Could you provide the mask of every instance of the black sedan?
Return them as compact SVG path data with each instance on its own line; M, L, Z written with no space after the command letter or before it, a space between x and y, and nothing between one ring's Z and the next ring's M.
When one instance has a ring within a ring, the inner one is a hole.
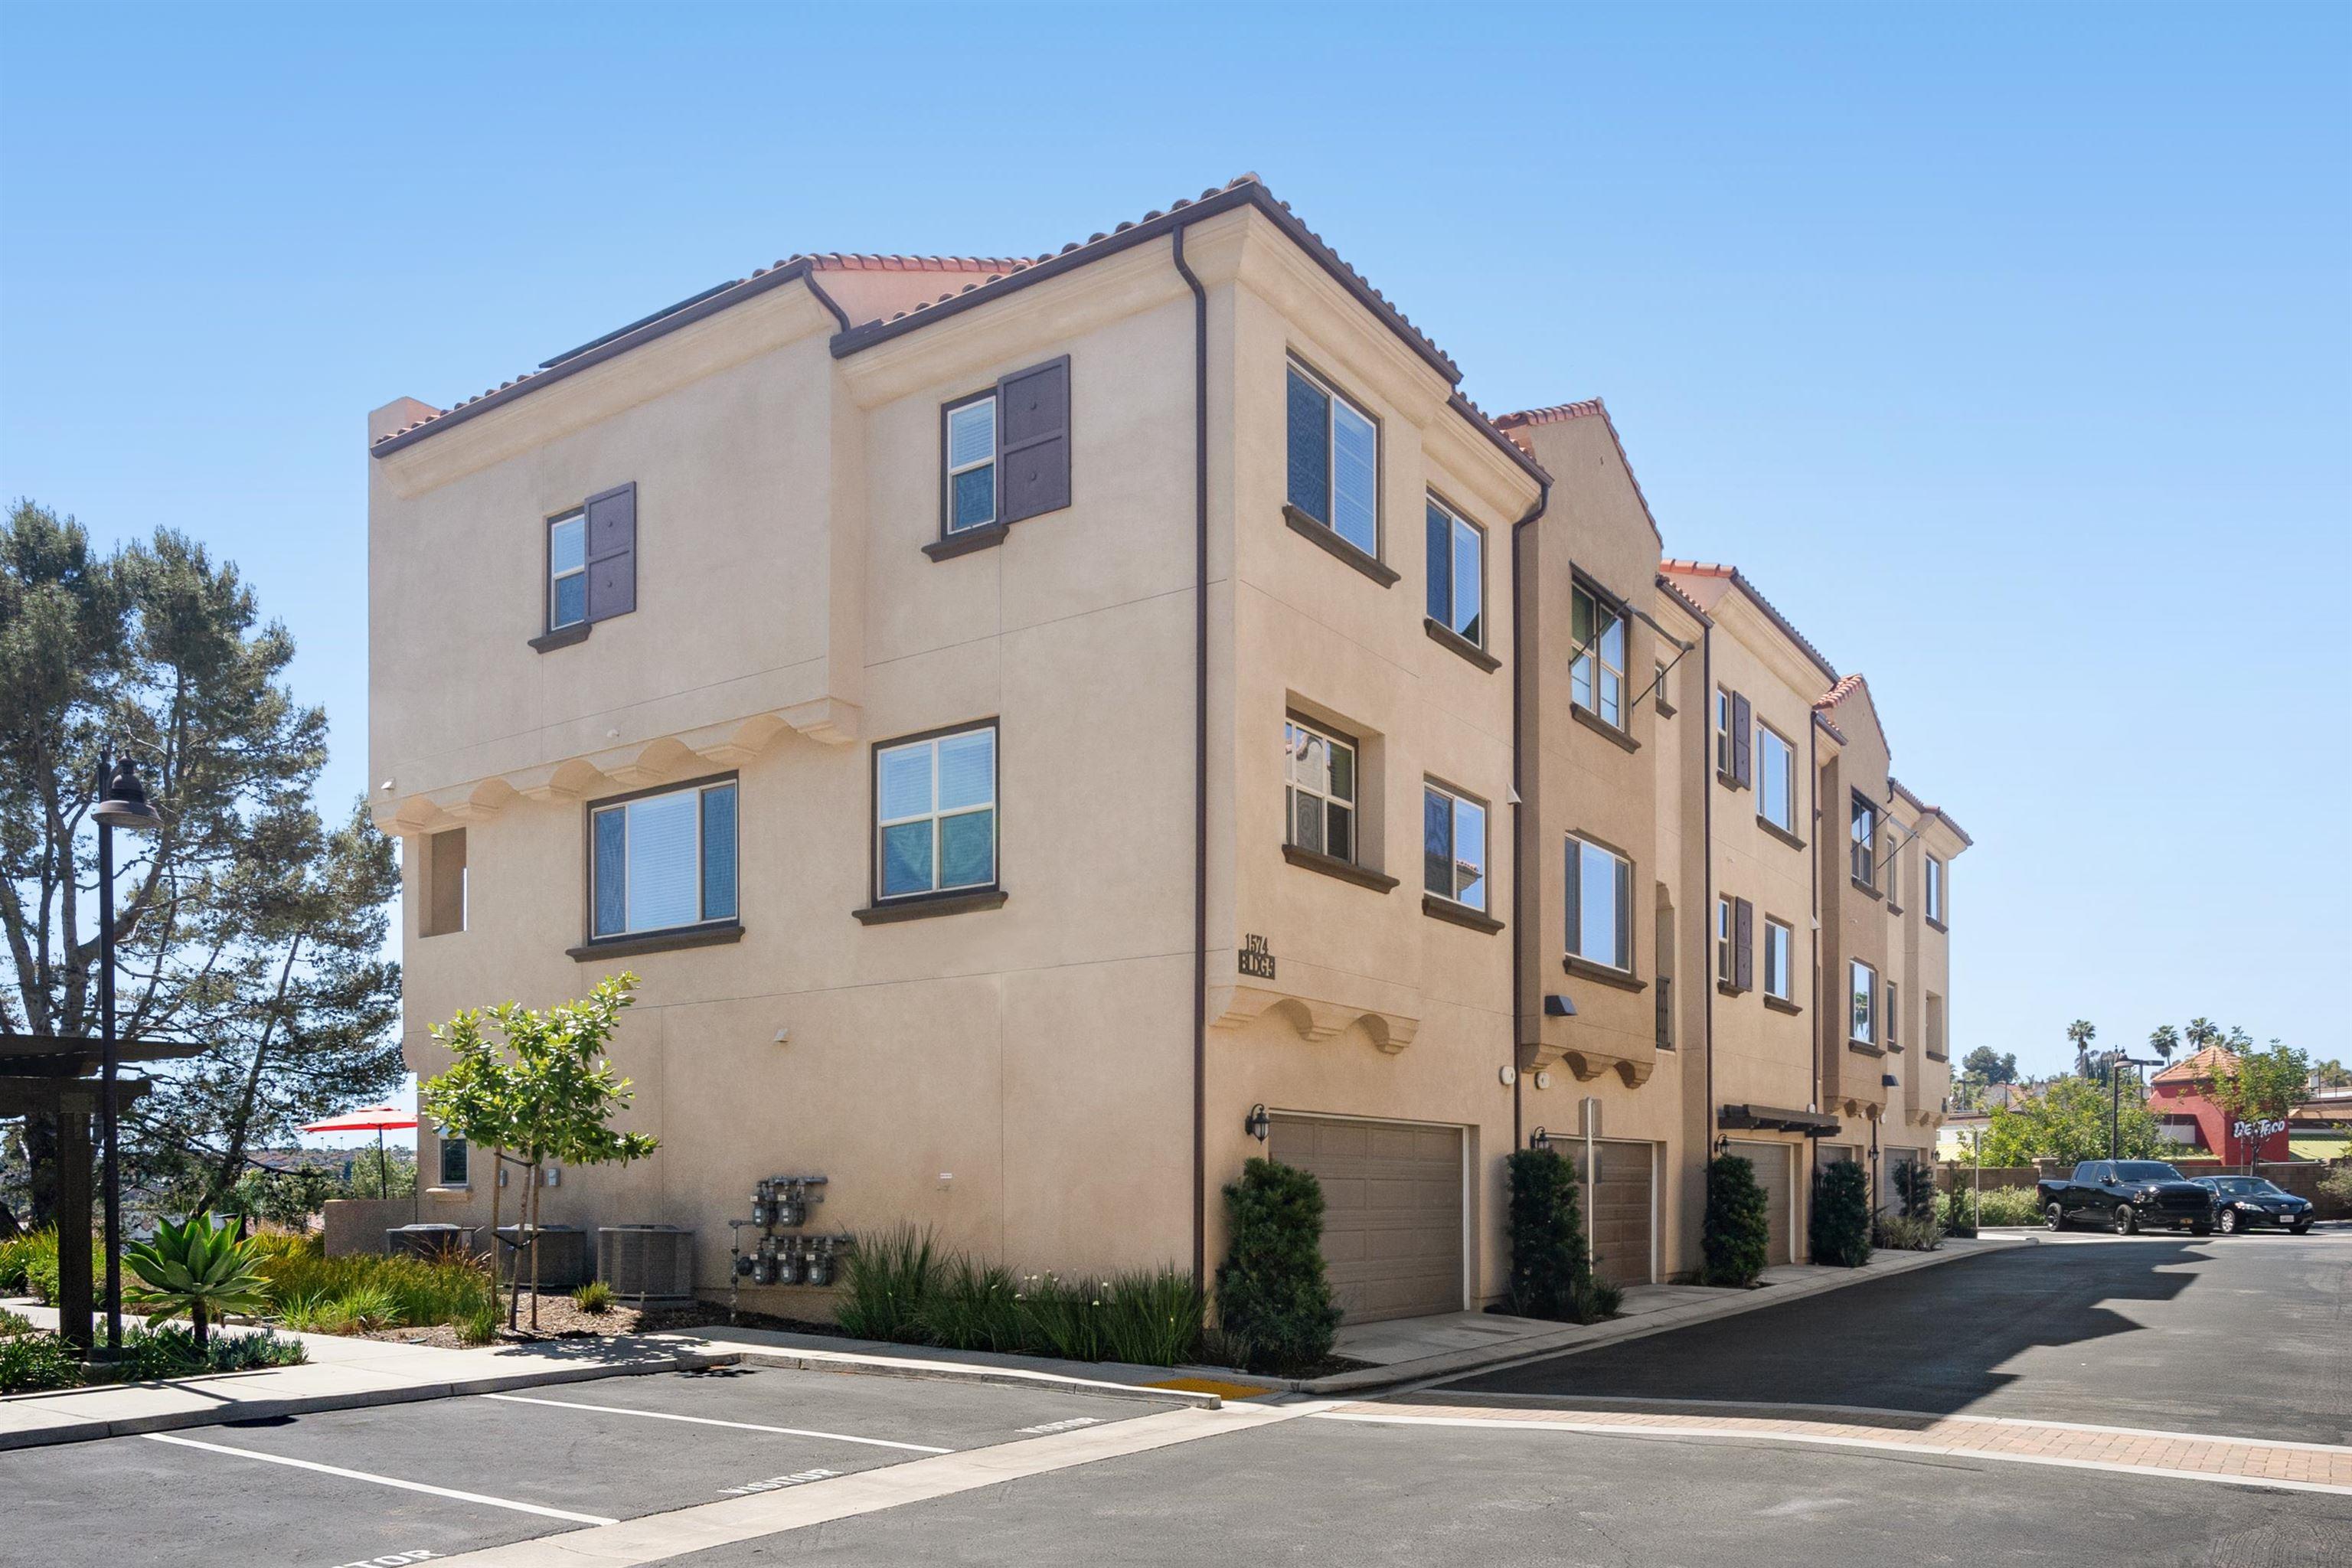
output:
M2233 1234L2264 1224L2281 1226L2297 1236L2307 1232L2314 1220L2314 1205L2307 1200L2283 1190L2266 1179L2246 1176L2208 1176L2192 1178L2194 1184L2212 1193L2214 1226L2224 1234Z

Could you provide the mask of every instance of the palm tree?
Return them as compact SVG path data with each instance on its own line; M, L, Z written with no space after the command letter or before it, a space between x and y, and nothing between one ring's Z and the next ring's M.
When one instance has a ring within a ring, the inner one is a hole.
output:
M2208 1018L2199 1016L2190 1020L2184 1032L2185 1041L2192 1055L2218 1043L2222 1038L2222 1031Z
M2065 1034L2075 1048L2077 1075L2087 1078L2092 1075L2090 1043L2095 1037L2096 1030L2095 1026L2087 1020L2077 1019L2067 1026Z
M2170 1024L2160 1026L2150 1034L2148 1044L2160 1057L2168 1062L2181 1043L2179 1034Z

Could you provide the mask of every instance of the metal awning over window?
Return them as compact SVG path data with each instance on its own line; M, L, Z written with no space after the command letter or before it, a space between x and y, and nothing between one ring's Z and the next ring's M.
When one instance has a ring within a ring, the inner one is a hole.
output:
M1719 1109L1717 1126L1728 1130L1752 1130L1799 1132L1813 1139L1835 1133L1841 1127L1841 1120L1835 1116L1804 1110L1750 1104L1726 1104Z

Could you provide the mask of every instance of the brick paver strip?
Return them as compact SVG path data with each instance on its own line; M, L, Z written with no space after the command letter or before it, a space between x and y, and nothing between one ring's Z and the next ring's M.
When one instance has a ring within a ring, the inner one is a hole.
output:
M1594 1408L1561 1409L1358 1403L1336 1406L1328 1414L1359 1419L1434 1420L1557 1426L1584 1430L1600 1427L1664 1435L1685 1433L1856 1442L2146 1469L2163 1472L2275 1479L2352 1491L2352 1448L2090 1428L2001 1417L1843 1412L1819 1419Z

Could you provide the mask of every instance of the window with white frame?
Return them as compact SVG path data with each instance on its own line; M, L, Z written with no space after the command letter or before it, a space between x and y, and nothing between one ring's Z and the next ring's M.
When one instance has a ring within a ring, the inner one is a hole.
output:
M1483 911L1486 906L1486 805L1433 783L1424 783L1424 889L1429 894Z
M583 623L587 619L588 581L586 555L586 521L584 510L577 510L549 521L547 560L549 574L547 629L552 631Z
M876 752L876 895L877 901L936 893L991 888L997 881L997 730L993 722L878 746Z
M1760 764L1758 805L1759 816L1785 832L1795 833L1795 766L1792 744L1760 721L1757 727L1758 755Z
M1874 805L1857 794L1851 799L1850 837L1851 875L1853 880L1866 887L1876 887L1876 846L1878 832L1878 814Z
M1626 626L1622 611L1580 584L1572 591L1571 633L1577 653L1570 670L1572 701L1612 726L1623 726L1623 685L1626 664Z
M946 533L952 534L991 525L997 518L997 397L992 391L950 405L945 409L946 433L945 469Z
M1764 991L1767 995L1784 1002L1792 999L1792 978L1793 930L1789 924L1768 916L1765 921L1764 959Z
M1428 616L1475 645L1483 646L1484 531L1432 496L1427 504Z
M1874 967L1855 959L1850 962L1851 987L1850 1039L1865 1045L1876 1043L1879 1006L1879 978Z
M1716 768L1718 773L1728 777L1734 773L1734 751L1731 694L1719 687L1714 694Z
M1368 414L1295 360L1287 366L1287 499L1290 504L1369 556L1379 556L1379 426Z
M1285 721L1286 842L1295 847L1351 862L1356 857L1357 751L1353 740L1293 718Z
M1727 896L1719 896L1717 904L1717 952L1718 983L1727 985L1732 984L1736 974L1735 924L1736 918L1733 900Z
M619 938L734 920L737 915L737 783L731 779L653 793L591 808L593 939Z
M1567 946L1569 953L1586 961L1629 973L1632 968L1632 866L1629 860L1596 843L1570 834L1567 840Z
M1901 1016L1899 983L1890 980L1884 983L1884 1015L1882 1028L1887 1048L1891 1050L1900 1049Z
M1925 912L1927 919L1941 923L1945 919L1944 880L1946 868L1942 861L1933 857L1925 857Z
M1671 715L1674 710L1670 687L1671 668L1665 661L1655 661L1653 692L1654 705L1659 713Z

